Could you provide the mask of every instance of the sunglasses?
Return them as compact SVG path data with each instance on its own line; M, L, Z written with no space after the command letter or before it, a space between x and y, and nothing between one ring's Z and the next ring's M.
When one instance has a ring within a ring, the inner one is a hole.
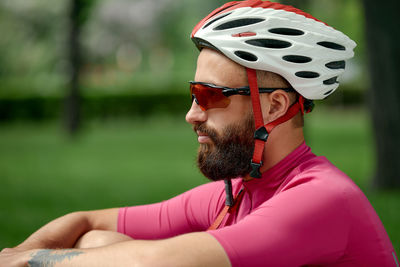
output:
M190 81L190 91L192 98L200 107L204 111L213 108L226 108L230 103L230 99L227 97L234 95L243 95L250 96L250 88L247 86L236 88L232 88L214 85L214 84L199 82ZM294 88L259 88L259 93L270 93L276 90L283 90L287 92L295 92Z

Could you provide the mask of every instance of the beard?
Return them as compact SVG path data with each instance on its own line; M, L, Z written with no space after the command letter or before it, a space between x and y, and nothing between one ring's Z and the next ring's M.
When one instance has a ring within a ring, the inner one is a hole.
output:
M201 172L209 179L215 181L240 177L243 177L251 171L250 163L252 159L254 148L254 140L253 136L255 131L254 120L252 113L250 113L245 116L243 120L227 126L222 130L222 134L218 134L214 129L209 128L203 123L194 126L194 130L206 133L213 143L208 144L200 144L197 157L197 164Z

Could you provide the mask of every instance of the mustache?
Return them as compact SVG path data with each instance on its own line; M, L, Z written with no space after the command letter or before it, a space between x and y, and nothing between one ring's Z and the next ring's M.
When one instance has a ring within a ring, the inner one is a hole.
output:
M200 123L202 124L197 124L193 126L194 133L198 131L207 134L210 138L214 142L218 140L218 135L216 131L216 130L210 128L205 125L205 123Z

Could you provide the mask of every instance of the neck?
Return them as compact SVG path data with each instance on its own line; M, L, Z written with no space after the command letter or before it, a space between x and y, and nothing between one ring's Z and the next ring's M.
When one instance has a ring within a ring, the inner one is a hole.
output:
M260 170L262 174L274 166L282 160L292 152L299 146L304 142L303 128L294 128L290 125L290 121L280 125L273 129L266 142L263 154L263 165ZM248 175L244 179L245 181L254 179Z

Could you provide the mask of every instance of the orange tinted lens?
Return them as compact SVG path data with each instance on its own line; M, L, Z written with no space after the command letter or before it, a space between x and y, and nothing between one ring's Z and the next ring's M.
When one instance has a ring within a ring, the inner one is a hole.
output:
M229 98L223 95L222 90L218 88L214 88L201 84L192 84L190 85L191 93L193 96L194 94L196 98L198 102L198 103L203 110L205 110L213 108L224 108L228 106L230 102Z

